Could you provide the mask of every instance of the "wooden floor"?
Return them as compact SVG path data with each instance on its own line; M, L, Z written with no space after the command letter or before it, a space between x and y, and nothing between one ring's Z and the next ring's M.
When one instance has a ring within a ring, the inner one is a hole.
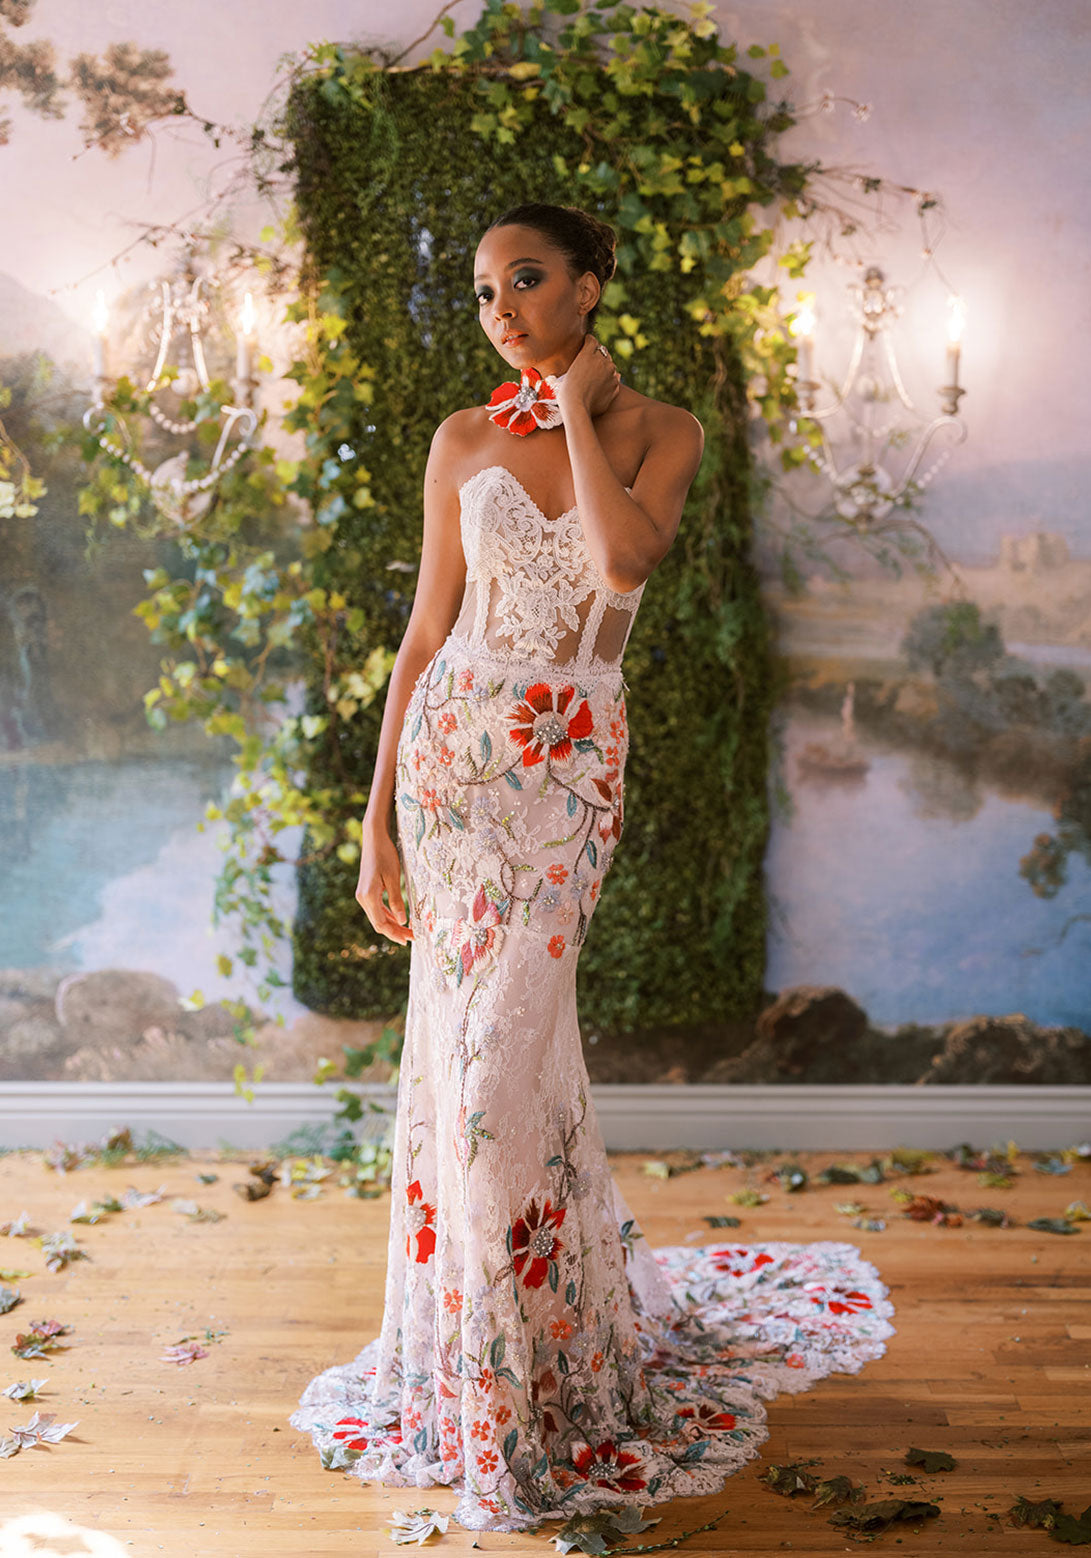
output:
M451 1492L366 1486L321 1468L316 1450L286 1423L304 1384L323 1367L351 1358L380 1325L388 1208L386 1199L355 1201L334 1187L317 1200L294 1200L279 1183L267 1199L248 1204L231 1187L247 1178L247 1159L209 1155L57 1174L34 1151L0 1155L0 1224L23 1212L46 1233L69 1228L92 1257L52 1274L33 1240L0 1238L0 1266L33 1273L16 1283L26 1301L0 1319L5 1385L47 1375L43 1399L26 1405L0 1397L0 1438L38 1409L79 1425L63 1442L0 1460L0 1556L14 1552L227 1558L394 1554L387 1524L394 1509L454 1508ZM808 1393L768 1403L769 1440L718 1495L658 1507L661 1524L626 1545L667 1539L723 1514L718 1528L689 1538L683 1552L834 1554L858 1545L804 1495L789 1501L757 1479L767 1465L817 1456L822 1477L845 1475L866 1485L869 1498L919 1498L940 1504L940 1517L887 1530L876 1542L912 1554L1029 1554L1058 1550L1044 1531L1010 1526L1005 1513L1017 1496L1062 1499L1066 1512L1079 1513L1091 1499L1091 1222L1069 1236L969 1222L949 1228L909 1221L889 1192L895 1184L971 1209L1002 1205L1019 1224L1091 1200L1091 1159L1058 1178L1037 1172L1024 1155L1012 1189L981 1189L976 1176L937 1157L938 1172L877 1185L816 1187L790 1194L764 1177L783 1155L743 1168L703 1168L661 1181L644 1174L640 1154L614 1159L618 1180L652 1245L730 1239L846 1240L876 1264L897 1311L887 1353L857 1375L833 1375ZM67 1221L78 1201L122 1194L129 1185L184 1196L228 1214L219 1222L195 1223L163 1203L87 1225ZM468 1532L454 1525L426 1545L452 1555L470 1551L554 1554L549 1523L536 1536ZM48 1362L17 1359L8 1350L18 1330L41 1318L72 1325L67 1348ZM204 1358L185 1366L159 1361L165 1348L207 1328L223 1334ZM909 1446L951 1452L958 1468L905 1481ZM855 1198L886 1223L885 1232L856 1230L834 1205ZM832 1161L867 1162L871 1154L798 1153L811 1175ZM746 1185L770 1191L767 1204L740 1210L728 1197ZM729 1234L709 1234L703 1216L738 1213L742 1227ZM46 1536L45 1515L97 1538ZM214 1185L199 1184L199 1172L220 1173Z

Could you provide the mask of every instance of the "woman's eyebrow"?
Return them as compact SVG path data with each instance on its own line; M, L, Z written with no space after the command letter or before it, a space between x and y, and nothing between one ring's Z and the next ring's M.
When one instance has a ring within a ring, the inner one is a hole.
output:
M504 268L510 270L520 265L527 264L541 265L543 263L539 259L532 257L524 257L512 261ZM479 274L474 277L474 281L479 281L485 278L483 274Z

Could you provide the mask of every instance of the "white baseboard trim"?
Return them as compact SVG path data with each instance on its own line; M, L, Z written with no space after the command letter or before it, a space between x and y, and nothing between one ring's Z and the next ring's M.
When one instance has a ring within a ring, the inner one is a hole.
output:
M781 1148L807 1150L886 1150L900 1145L943 1150L967 1141L979 1147L1014 1141L1024 1150L1055 1150L1091 1136L1091 1086L729 1085L595 1085L593 1097L607 1148L622 1150ZM305 1082L260 1082L250 1104L227 1082L0 1082L0 1148L47 1147L58 1141L96 1141L112 1127L129 1126L137 1140L150 1129L188 1149L214 1149L226 1144L246 1149L268 1147L302 1126L328 1123L339 1109L334 1089ZM355 1087L362 1101L391 1109L396 1090L382 1083Z

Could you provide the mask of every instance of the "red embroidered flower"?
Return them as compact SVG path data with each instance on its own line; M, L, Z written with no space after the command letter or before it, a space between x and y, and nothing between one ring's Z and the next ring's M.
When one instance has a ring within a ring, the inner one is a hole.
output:
M488 1450L477 1456L477 1462L479 1469L483 1472L487 1473L495 1470L499 1463L497 1455L492 1450Z
M635 1469L642 1468L642 1456L618 1449L612 1441L606 1440L595 1449L586 1444L571 1457L572 1463L585 1479L600 1487L628 1491L639 1491L647 1486L646 1482L635 1475Z
M468 925L461 920L456 927L455 940L460 943L458 952L464 974L470 974L475 962L485 957L493 946L495 939L495 927L501 923L501 915L497 905L486 897L484 887L479 887L474 897L472 923Z
M808 1291L812 1303L819 1305L824 1304L831 1314L850 1314L872 1308L871 1300L866 1294L858 1290L842 1291L839 1296L828 1296L824 1285L819 1283L804 1284L804 1291Z
M556 863L549 866L546 872L546 876L550 882L556 885L560 885L564 883L568 876L568 871L566 867Z
M615 840L620 838L622 828L621 799L620 790L616 795L611 781L594 776L592 782L611 809L610 814L604 814L599 823L599 834L605 840L612 836Z
M550 1262L564 1246L553 1230L560 1228L565 1216L565 1208L553 1209L547 1197L540 1215L536 1199L532 1199L525 1214L514 1222L511 1231L514 1271L523 1277L524 1284L529 1287L541 1287L547 1275Z
M588 702L584 699L571 719L565 716L576 691L570 686L559 689L555 706L552 689L547 683L536 683L527 688L524 699L507 716L513 723L509 735L523 750L523 766L531 766L541 761L545 752L551 759L562 761L571 756L574 741L588 737L594 725Z
M436 1237L434 1226L436 1207L424 1202L421 1184L418 1179L408 1186L407 1193L409 1208L407 1219L410 1229L406 1243L407 1256L413 1254L412 1245L414 1238L417 1244L415 1259L417 1263L426 1263L435 1251Z
M369 1424L363 1419L356 1417L347 1417L340 1420L335 1426L333 1432L333 1438L342 1442L350 1449L362 1451L368 1447L368 1439L360 1435L360 1429L369 1429Z
M460 1290L455 1289L453 1290L445 1290L443 1294L443 1306L446 1311L453 1313L459 1311L462 1305L462 1294Z
M490 420L514 434L525 436L540 427L553 427L561 424L562 418L551 379L543 377L535 367L523 370L520 382L506 381L493 391L488 403Z
M701 1402L697 1408L687 1407L680 1409L678 1414L681 1419L695 1419L700 1427L715 1431L724 1431L734 1428L736 1424L735 1414L718 1410L711 1403Z
M550 938L548 945L549 954L554 958L561 958L565 945L565 938L558 934Z
M738 1277L757 1270L764 1265L772 1263L773 1257L763 1252L756 1255L749 1266L745 1266L745 1260L751 1254L748 1248L735 1248L710 1251L711 1264L719 1271Z
M437 718L437 727L443 734L449 734L457 728L457 719L455 715L449 711L446 711Z

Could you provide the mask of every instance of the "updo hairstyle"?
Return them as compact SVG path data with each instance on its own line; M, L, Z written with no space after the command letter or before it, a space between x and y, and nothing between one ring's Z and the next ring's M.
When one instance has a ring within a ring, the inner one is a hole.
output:
M519 205L507 211L489 226L489 230L514 225L525 226L537 230L565 255L574 276L578 277L586 272L592 272L604 287L616 270L616 233L612 228L581 208L533 202ZM592 328L598 308L598 303L586 315L588 331Z

